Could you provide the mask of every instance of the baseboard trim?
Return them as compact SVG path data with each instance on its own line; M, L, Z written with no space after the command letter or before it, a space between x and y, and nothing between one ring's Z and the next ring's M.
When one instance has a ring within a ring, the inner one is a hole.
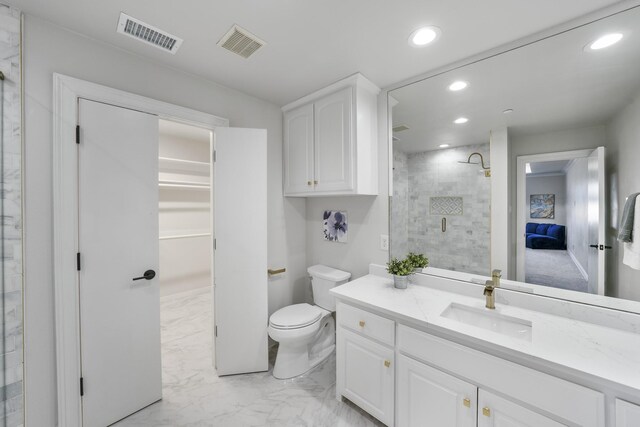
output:
M588 281L588 275L575 256L571 251L567 249L567 252L574 263L583 277L584 279Z

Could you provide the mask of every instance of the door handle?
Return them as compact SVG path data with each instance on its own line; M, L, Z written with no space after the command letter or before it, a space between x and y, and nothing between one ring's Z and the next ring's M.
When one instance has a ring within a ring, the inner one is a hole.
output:
M148 270L144 272L143 276L133 278L134 281L140 280L144 279L149 280L153 279L156 275L155 271L153 270Z
M593 245L589 245L590 248L594 248L598 249L598 245L597 244L595 245L591 244Z

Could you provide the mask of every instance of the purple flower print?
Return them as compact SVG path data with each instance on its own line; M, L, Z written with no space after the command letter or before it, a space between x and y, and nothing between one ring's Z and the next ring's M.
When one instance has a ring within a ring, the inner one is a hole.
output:
M324 235L325 240L337 242L347 242L347 229L348 229L346 212L334 211L324 211L323 215Z

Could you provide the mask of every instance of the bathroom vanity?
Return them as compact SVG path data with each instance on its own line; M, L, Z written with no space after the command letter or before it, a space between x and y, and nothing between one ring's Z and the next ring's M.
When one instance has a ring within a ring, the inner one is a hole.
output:
M640 315L498 288L496 292L496 310L487 310L481 287L465 281L423 274L417 275L407 290L394 289L392 278L386 274L384 267L371 265L369 275L331 290L337 301L337 398L346 398L389 426L531 426L640 427Z

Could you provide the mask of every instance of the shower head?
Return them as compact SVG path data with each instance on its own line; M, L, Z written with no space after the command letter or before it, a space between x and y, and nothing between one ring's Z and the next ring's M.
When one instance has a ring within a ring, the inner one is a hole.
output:
M482 154L477 152L473 152L473 153L469 155L467 161L459 161L459 163L468 164L473 164L477 166L478 162L471 162L471 158L475 155L479 156L480 158L480 163L482 167L483 170L490 170L490 168L485 166L484 161Z

